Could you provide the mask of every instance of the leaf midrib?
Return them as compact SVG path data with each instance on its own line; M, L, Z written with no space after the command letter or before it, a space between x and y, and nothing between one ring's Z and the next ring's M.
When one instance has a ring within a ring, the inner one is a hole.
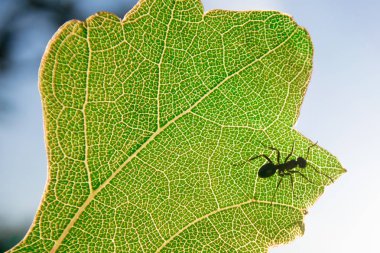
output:
M113 178L115 178L128 163L134 158L152 141L161 133L179 119L189 113L200 103L209 96L222 85L232 78L239 74L256 63L260 61L281 47L292 38L294 34L299 30L298 26L294 30L287 38L272 49L269 50L264 54L250 63L228 76L210 90L190 107L169 121L162 127L157 129L146 142L141 145L118 169L95 190L91 192L86 200L83 204L78 210L67 226L63 231L60 237L56 240L51 252L52 253L56 252L61 245L63 241L66 237L73 226L83 212L101 190L107 186Z

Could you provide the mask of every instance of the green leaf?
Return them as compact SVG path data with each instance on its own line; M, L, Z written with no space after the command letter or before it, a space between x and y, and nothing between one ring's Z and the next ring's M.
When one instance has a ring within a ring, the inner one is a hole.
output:
M301 170L308 180L299 175L294 175L294 191L291 186L289 176L285 176L276 193L279 174L265 179L257 177L258 170L267 161L262 157L247 163L248 158L265 153L276 162L276 152L264 146L277 147L282 155L281 163L296 143L291 160L299 156L305 157L312 142L293 129L310 78L312 67L312 45L308 34L288 16L274 11L237 12L217 10L205 13L199 0L141 0L123 20L109 13L99 13L90 17L84 22L74 20L65 24L52 39L42 61L40 75L40 89L42 95L49 169L49 178L40 208L26 237L11 252L184 252L215 251L266 252L270 246L289 242L304 232L303 216L331 181L316 170L336 179L345 171L335 157L318 146L311 147L307 167Z

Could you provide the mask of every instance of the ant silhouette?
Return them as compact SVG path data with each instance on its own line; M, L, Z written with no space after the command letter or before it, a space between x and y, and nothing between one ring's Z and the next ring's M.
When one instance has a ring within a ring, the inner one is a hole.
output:
M292 189L292 193L293 191L294 182L293 175L299 175L309 182L315 184L305 176L299 169L303 169L308 166L312 168L316 172L324 176L333 182L335 181L329 176L316 169L314 166L307 162L307 159L311 148L315 146L317 142L308 147L307 151L306 158L300 156L296 159L288 160L293 154L295 142L293 142L292 150L286 157L283 163L280 162L280 152L278 149L271 147L265 147L277 152L277 164L275 164L266 154L261 154L250 158L246 161L249 162L261 157L265 158L268 162L261 166L258 172L258 176L261 178L267 178L273 176L276 172L280 176L280 180L277 184L275 191L272 197L272 201L282 181L285 176L289 176L291 181Z

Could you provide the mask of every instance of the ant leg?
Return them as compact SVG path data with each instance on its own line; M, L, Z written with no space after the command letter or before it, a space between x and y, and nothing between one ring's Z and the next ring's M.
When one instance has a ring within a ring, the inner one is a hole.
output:
M255 156L248 159L248 160L241 163L236 164L232 164L235 166L242 165L248 162L252 162L251 161L256 159L260 157L264 157L268 162L273 164L273 163L270 158L266 155L264 154L260 154L262 155Z
M294 183L293 174L292 173L284 172L284 175L289 175L290 177L292 192L292 196L294 199Z
M299 171L293 170L295 171L290 170L287 172L291 173L295 173L300 175L305 179L312 184L316 185L314 184L316 183L314 183L310 180L302 173Z
M277 155L277 163L280 164L280 151L278 149L271 147L267 147L270 149L274 151L276 151Z
M316 172L326 177L331 180L332 183L334 183L334 180L329 176L322 172L317 170L314 166L309 163L307 164Z
M265 146L264 144L260 142L263 147L264 145L264 147L274 151L276 151L277 155L277 163L280 164L280 152L277 148Z
M269 163L273 163L270 158L266 155L264 154L259 155L254 157L252 157L248 159L249 162L256 159L260 157L264 157Z
M294 140L291 152L285 159L284 163L286 163L293 153L295 145L295 141Z
M309 159L308 158L309 152L311 148L317 145L318 141L316 142L310 146L308 147L307 152L306 159L305 160Z
M283 175L280 175L281 177L278 183L277 184L274 194L272 195L272 199L271 203L273 203L273 200L281 183L283 179Z

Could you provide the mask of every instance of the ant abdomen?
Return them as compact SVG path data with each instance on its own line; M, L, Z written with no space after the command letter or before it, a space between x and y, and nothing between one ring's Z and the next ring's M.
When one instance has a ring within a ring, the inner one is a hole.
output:
M258 176L261 178L265 178L273 176L276 172L277 168L276 167L273 163L266 163L260 168L258 172Z

